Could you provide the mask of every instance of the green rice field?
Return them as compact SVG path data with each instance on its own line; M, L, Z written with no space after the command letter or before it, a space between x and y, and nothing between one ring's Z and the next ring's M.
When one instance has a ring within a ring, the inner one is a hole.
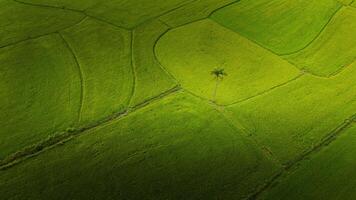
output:
M352 200L356 199L356 65L356 1L349 0L97 0L0 0L0 200L223 200Z

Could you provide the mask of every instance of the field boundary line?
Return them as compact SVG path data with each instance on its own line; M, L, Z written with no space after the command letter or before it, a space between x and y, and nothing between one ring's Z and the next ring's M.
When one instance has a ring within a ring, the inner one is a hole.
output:
M243 124L233 117L232 116L231 117L229 111L224 108L226 107L213 105L214 109L221 114L221 115L226 121L228 123L234 128L236 132L241 132L245 135L242 135L245 139L253 143L256 147L262 154L265 158L271 161L278 166L279 169L283 168L283 166L281 162L275 157L273 153L255 139L254 139L248 136L252 134Z
M223 106L219 105L212 101L203 98L194 94L187 90L183 89L183 92L188 94L208 105L211 106L211 109L218 113L225 122L234 130L235 134L237 134L241 136L241 137L255 147L258 152L260 152L263 157L275 164L277 168L275 174L274 172L273 178L278 177L282 174L283 165L282 164L271 152L266 150L258 141L248 136L252 134L245 126L236 119L233 119L229 116L227 116L227 112L230 112ZM257 186L257 188L265 187L263 185L261 186Z
M155 16L145 20L137 24L132 27L128 28L132 30L133 30L151 21L153 21L165 15L170 13L183 7L192 3L196 2L198 0L188 0L182 3L180 4L182 5L177 5L176 7L169 10L163 12L158 15Z
M63 132L58 133L48 137L48 138L37 143L26 147L14 153L9 155L5 158L0 161L0 171L6 170L30 158L37 156L46 151L52 149L57 146L62 145L71 140L81 135L87 134L89 131L104 127L124 118L129 116L137 111L145 108L150 105L170 96L180 91L182 89L177 86L160 94L137 105L133 107L120 112L115 113L101 120L97 121L93 123L79 128L75 130L70 130Z
M159 94L144 101L131 107L130 106L131 112L145 107L153 102L154 102L163 98L170 95L171 94L173 94L183 89L179 86L173 86L172 88L165 91L160 94Z
M286 61L300 71L301 73L295 77L285 82L275 86L267 90L261 92L256 95L231 103L227 104L217 104L215 105L224 106L231 106L248 100L259 96L269 92L274 89L278 88L296 80L309 73L304 71L297 67L292 63L291 63L287 60L277 55L273 52L257 44L259 46L264 49L265 49L270 52L274 55L278 56L280 59ZM214 22L216 21L210 19L209 17L205 17L200 19L194 20L190 22L182 24L178 26L172 27L170 27L158 37L153 47L153 48L155 59L159 64L163 70L179 84L181 82L177 80L161 62L157 55L157 45L161 39L162 38L169 32L173 30L190 24L193 23L205 20L210 20ZM233 31L235 33L255 44L256 44L255 42ZM235 3L238 3L240 0L233 2L229 4L231 5ZM207 101L211 101L211 100L203 98L202 96L198 98L202 98ZM232 31L232 30L228 28L217 23L218 24L223 27L227 28L228 30ZM193 94L192 92L188 90L189 93ZM194 94L194 96L198 96L196 95ZM227 6L226 4L225 7Z
M73 12L80 13L85 16L89 18L91 18L95 20L100 21L109 25L114 26L118 28L123 29L130 31L132 29L130 29L126 27L120 26L118 25L101 18L87 13L86 10L81 10L64 7L54 6L50 5L38 4L25 2L18 0L12 0L17 3L22 4L29 6L40 7L51 9L55 9L71 11Z
M128 106L130 107L134 98L136 91L136 83L137 79L136 70L134 59L134 32L132 29L130 32L131 41L130 42L130 49L131 53L130 58L130 62L132 74L132 90L131 92L129 101Z
M342 123L335 128L321 140L321 142L317 144L308 150L307 150L298 157L295 159L287 163L286 164L280 174L279 174L268 181L267 181L265 185L261 187L261 189L250 195L247 199L248 200L254 200L259 199L260 196L267 191L273 186L274 186L279 183L279 180L286 177L290 171L295 170L298 166L299 163L319 152L333 142L346 130L351 127L354 122L355 124L356 118L356 114L355 114L348 118Z
M346 69L352 65L356 62L356 56L352 61L346 64L342 67L341 67L337 70L331 74L326 77L327 78L332 78L338 75L344 71Z
M83 14L92 19L103 23L114 27L128 31L130 31L132 30L123 26L119 26L119 25L113 23L99 17L89 14L85 12L83 12Z
M210 99L200 96L196 94L188 89L187 89L184 87L182 87L184 91L185 92L195 97L201 99L199 100L204 101L213 105L218 106L224 106L219 104L218 104Z
M156 53L156 48L158 44L162 37L166 35L170 30L172 30L169 26L165 31L160 34L155 41L154 44L152 48L154 58L158 65L161 69L165 73L169 76L172 81L179 85L180 85L180 81L178 81L172 73L165 67L162 64L158 58L157 51Z
M50 5L34 3L21 1L22 0L13 0L14 2L25 5L39 7L55 9L59 9L66 10L79 13L84 13L84 10L75 9L69 8L62 6L64 7Z
M32 40L38 39L49 35L59 33L57 32L62 31L73 27L83 22L83 21L88 17L84 15L83 18L82 18L75 23L59 29L54 31L49 32L42 34L40 34L36 36L29 37L25 39L21 39L17 41L13 42L0 46L0 49L10 47L27 41Z
M41 7L45 8L58 9L70 11L78 13L80 13L86 16L108 24L123 29L130 31L135 29L140 26L147 23L176 10L180 8L190 4L197 1L198 0L187 0L185 1L173 8L165 11L157 15L142 21L130 27L121 26L114 23L88 13L86 9L82 9L84 10L70 8L63 6L57 6L42 4L34 3L24 2L20 0L13 0L14 2L30 6Z
M292 52L282 54L278 54L276 55L282 56L286 56L298 53L298 52L302 51L307 48L315 41L319 38L331 22L335 17L337 14L344 6L340 3L339 7L338 7L330 17L326 23L324 24L320 30L312 40L307 43L304 47L298 50L296 50Z
M164 71L176 82L179 84L181 83L169 72L169 71L160 61L157 54L157 46L159 42L165 35L171 31L179 28L196 22L201 21L208 19L209 18L202 18L200 19L194 20L190 22L173 27L170 26L160 20L159 21L166 26L167 26L167 30L161 33L154 43L153 48L154 59L156 60L162 69Z
M260 46L276 55L280 56L285 56L294 54L305 49L313 43L322 33L330 23L335 16L344 6L340 3L340 5L339 6L322 27L321 29L312 40L307 43L303 48L287 53L279 53L275 52L271 49L267 47L266 47L253 39L248 38L250 37L244 36L243 36L235 31L232 30L232 31L244 37ZM238 0L236 1L224 6L217 9L210 14L208 18L211 18L215 13L224 8L239 2L241 0ZM213 19L211 19L222 26L227 28L231 30L229 27L227 27L217 22Z
M227 7L240 2L242 0L236 0L234 1L233 1L225 5L218 8L217 8L210 13L207 17L208 18L209 18L217 12Z
M257 94L240 100L229 104L224 105L228 107L236 105L258 97L271 92L275 90L284 86L286 86L293 82L294 82L305 76L306 74L302 72L303 73L301 73L293 78L287 81L280 84L274 86L268 89L258 93Z
M244 38L254 44L255 44L261 48L269 52L275 56L276 56L280 59L288 63L296 69L304 73L306 73L312 76L314 76L320 78L326 78L328 77L322 76L320 76L307 70L303 69L302 69L284 57L276 53L270 49L266 47L265 47L252 39L250 39L250 38L240 34L237 32L236 32L228 27L221 24L210 18L207 18L210 20L230 31L240 36L240 37Z
M78 110L78 119L77 123L80 124L82 117L82 113L84 104L85 90L85 86L84 75L83 70L79 62L74 50L70 45L68 42L60 32L58 32L59 37L61 38L64 44L71 54L77 66L78 73L80 81L80 104Z

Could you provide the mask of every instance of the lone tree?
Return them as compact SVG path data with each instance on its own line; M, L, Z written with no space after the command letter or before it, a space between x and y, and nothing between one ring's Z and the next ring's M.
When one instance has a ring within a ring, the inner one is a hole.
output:
M228 76L227 75L224 70L223 68L215 68L212 72L211 70L211 75L213 75L216 81L216 83L213 95L213 100L215 103L216 99L216 96L219 82L223 80L224 76Z

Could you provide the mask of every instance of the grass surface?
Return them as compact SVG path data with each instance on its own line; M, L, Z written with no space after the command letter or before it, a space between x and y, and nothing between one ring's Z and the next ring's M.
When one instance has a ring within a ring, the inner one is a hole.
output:
M175 27L183 25L196 20L202 19L207 17L216 10L223 6L224 6L231 3L236 2L236 0L196 0L191 3L181 7L160 17L160 19L172 27Z
M292 199L315 200L356 199L353 167L355 163L353 146L356 111L356 60L355 39L356 1L342 0L173 0L163 1L141 0L134 1L124 0L0 0L0 199L33 200L66 199L140 199L208 199Z
M337 0L347 6L352 4L354 1L355 0Z
M4 46L12 44L25 39L36 37L50 33L52 33L70 26L74 24L79 22L84 16L84 15L70 11L64 10L43 8L30 6L17 3L11 0L2 0L0 3L0 22L1 26L0 33L0 48Z
M332 17L337 10L341 7L341 4L334 0L311 0L307 1L295 0L260 0L256 1L243 0L224 8L215 13L211 18L219 23L231 29L273 51L279 54L288 54L300 50L309 44L320 32Z
M241 198L248 194L255 187L262 183L264 179L274 173L277 169L275 165L261 154L252 143L247 140L231 126L209 105L201 103L198 99L180 93L168 97L141 110L137 110L134 114L96 129L61 146L47 152L21 166L16 166L5 172L0 172L0 192L5 199L13 197L31 199L122 199L173 199ZM44 190L48 185L52 187Z
M323 150L314 155L309 159L302 162L299 167L286 178L281 181L281 183L266 194L260 199L271 199L275 200L282 199L331 199L336 200L353 199L356 194L354 189L356 185L355 179L356 175L354 169L355 164L354 154L355 156L356 134L356 125L348 128L335 142L328 146Z
M72 50L73 56L77 59L78 71L82 77L82 95L81 116L80 120L81 124L87 124L109 116L113 113L122 111L127 108L131 98L134 79L131 64L131 37L130 32L119 28L107 25L95 20L88 19L71 28L61 32L65 41L67 42L68 48Z
M118 26L128 28L132 28L146 21L164 14L169 11L180 7L186 4L195 1L193 0L175 0L163 1L158 4L154 4L150 1L144 0L128 1L106 0L104 1L98 0L80 1L62 0L17 0L23 2L29 4L39 5L47 7L54 7L62 9L72 9L76 11L83 12L89 15L102 20L107 21Z
M168 90L177 85L176 81L167 73L164 70L160 64L156 59L154 52L154 47L160 36L165 33L168 29L168 27L162 23L158 21L153 21L148 23L133 31L133 56L132 54L133 61L133 65L135 69L136 82L135 87L134 96L132 100L132 106L136 105L154 97Z
M228 104L248 98L292 79L301 74L294 66L276 56L248 40L210 20L203 20L173 30L164 35L157 45L156 52L161 63L181 82L182 86L197 95L207 99L216 100L220 104ZM218 87L216 99L214 99L214 92L216 81L210 72L218 67L225 68L227 75Z
M333 78L327 79L319 78L312 76L305 76L281 88L279 88L249 101L236 105L230 107L235 116L245 127L261 144L267 148L282 162L287 164L295 160L305 152L315 146L338 126L355 113L356 103L355 99L356 87L353 83L356 78L356 62L341 73ZM324 99L331 99L325 102Z
M297 66L320 76L329 76L335 74L354 61L356 57L356 41L354 37L356 34L356 8L346 7L341 9L331 21L327 28L322 33L311 45L295 54L285 57Z
M78 118L78 110L80 103L80 81L75 62L62 40L58 35L51 35L37 39L20 43L13 46L4 48L0 50L0 61L1 65L0 76L0 122L1 126L0 133L1 138L0 143L1 148L0 157L2 160L7 155L46 138L53 133L76 125Z

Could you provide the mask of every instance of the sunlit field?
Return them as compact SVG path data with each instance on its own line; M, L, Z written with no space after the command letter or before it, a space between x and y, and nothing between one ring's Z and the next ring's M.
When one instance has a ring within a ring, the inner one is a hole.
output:
M0 0L0 200L231 200L352 200L356 198L356 1L348 0L74 0Z

